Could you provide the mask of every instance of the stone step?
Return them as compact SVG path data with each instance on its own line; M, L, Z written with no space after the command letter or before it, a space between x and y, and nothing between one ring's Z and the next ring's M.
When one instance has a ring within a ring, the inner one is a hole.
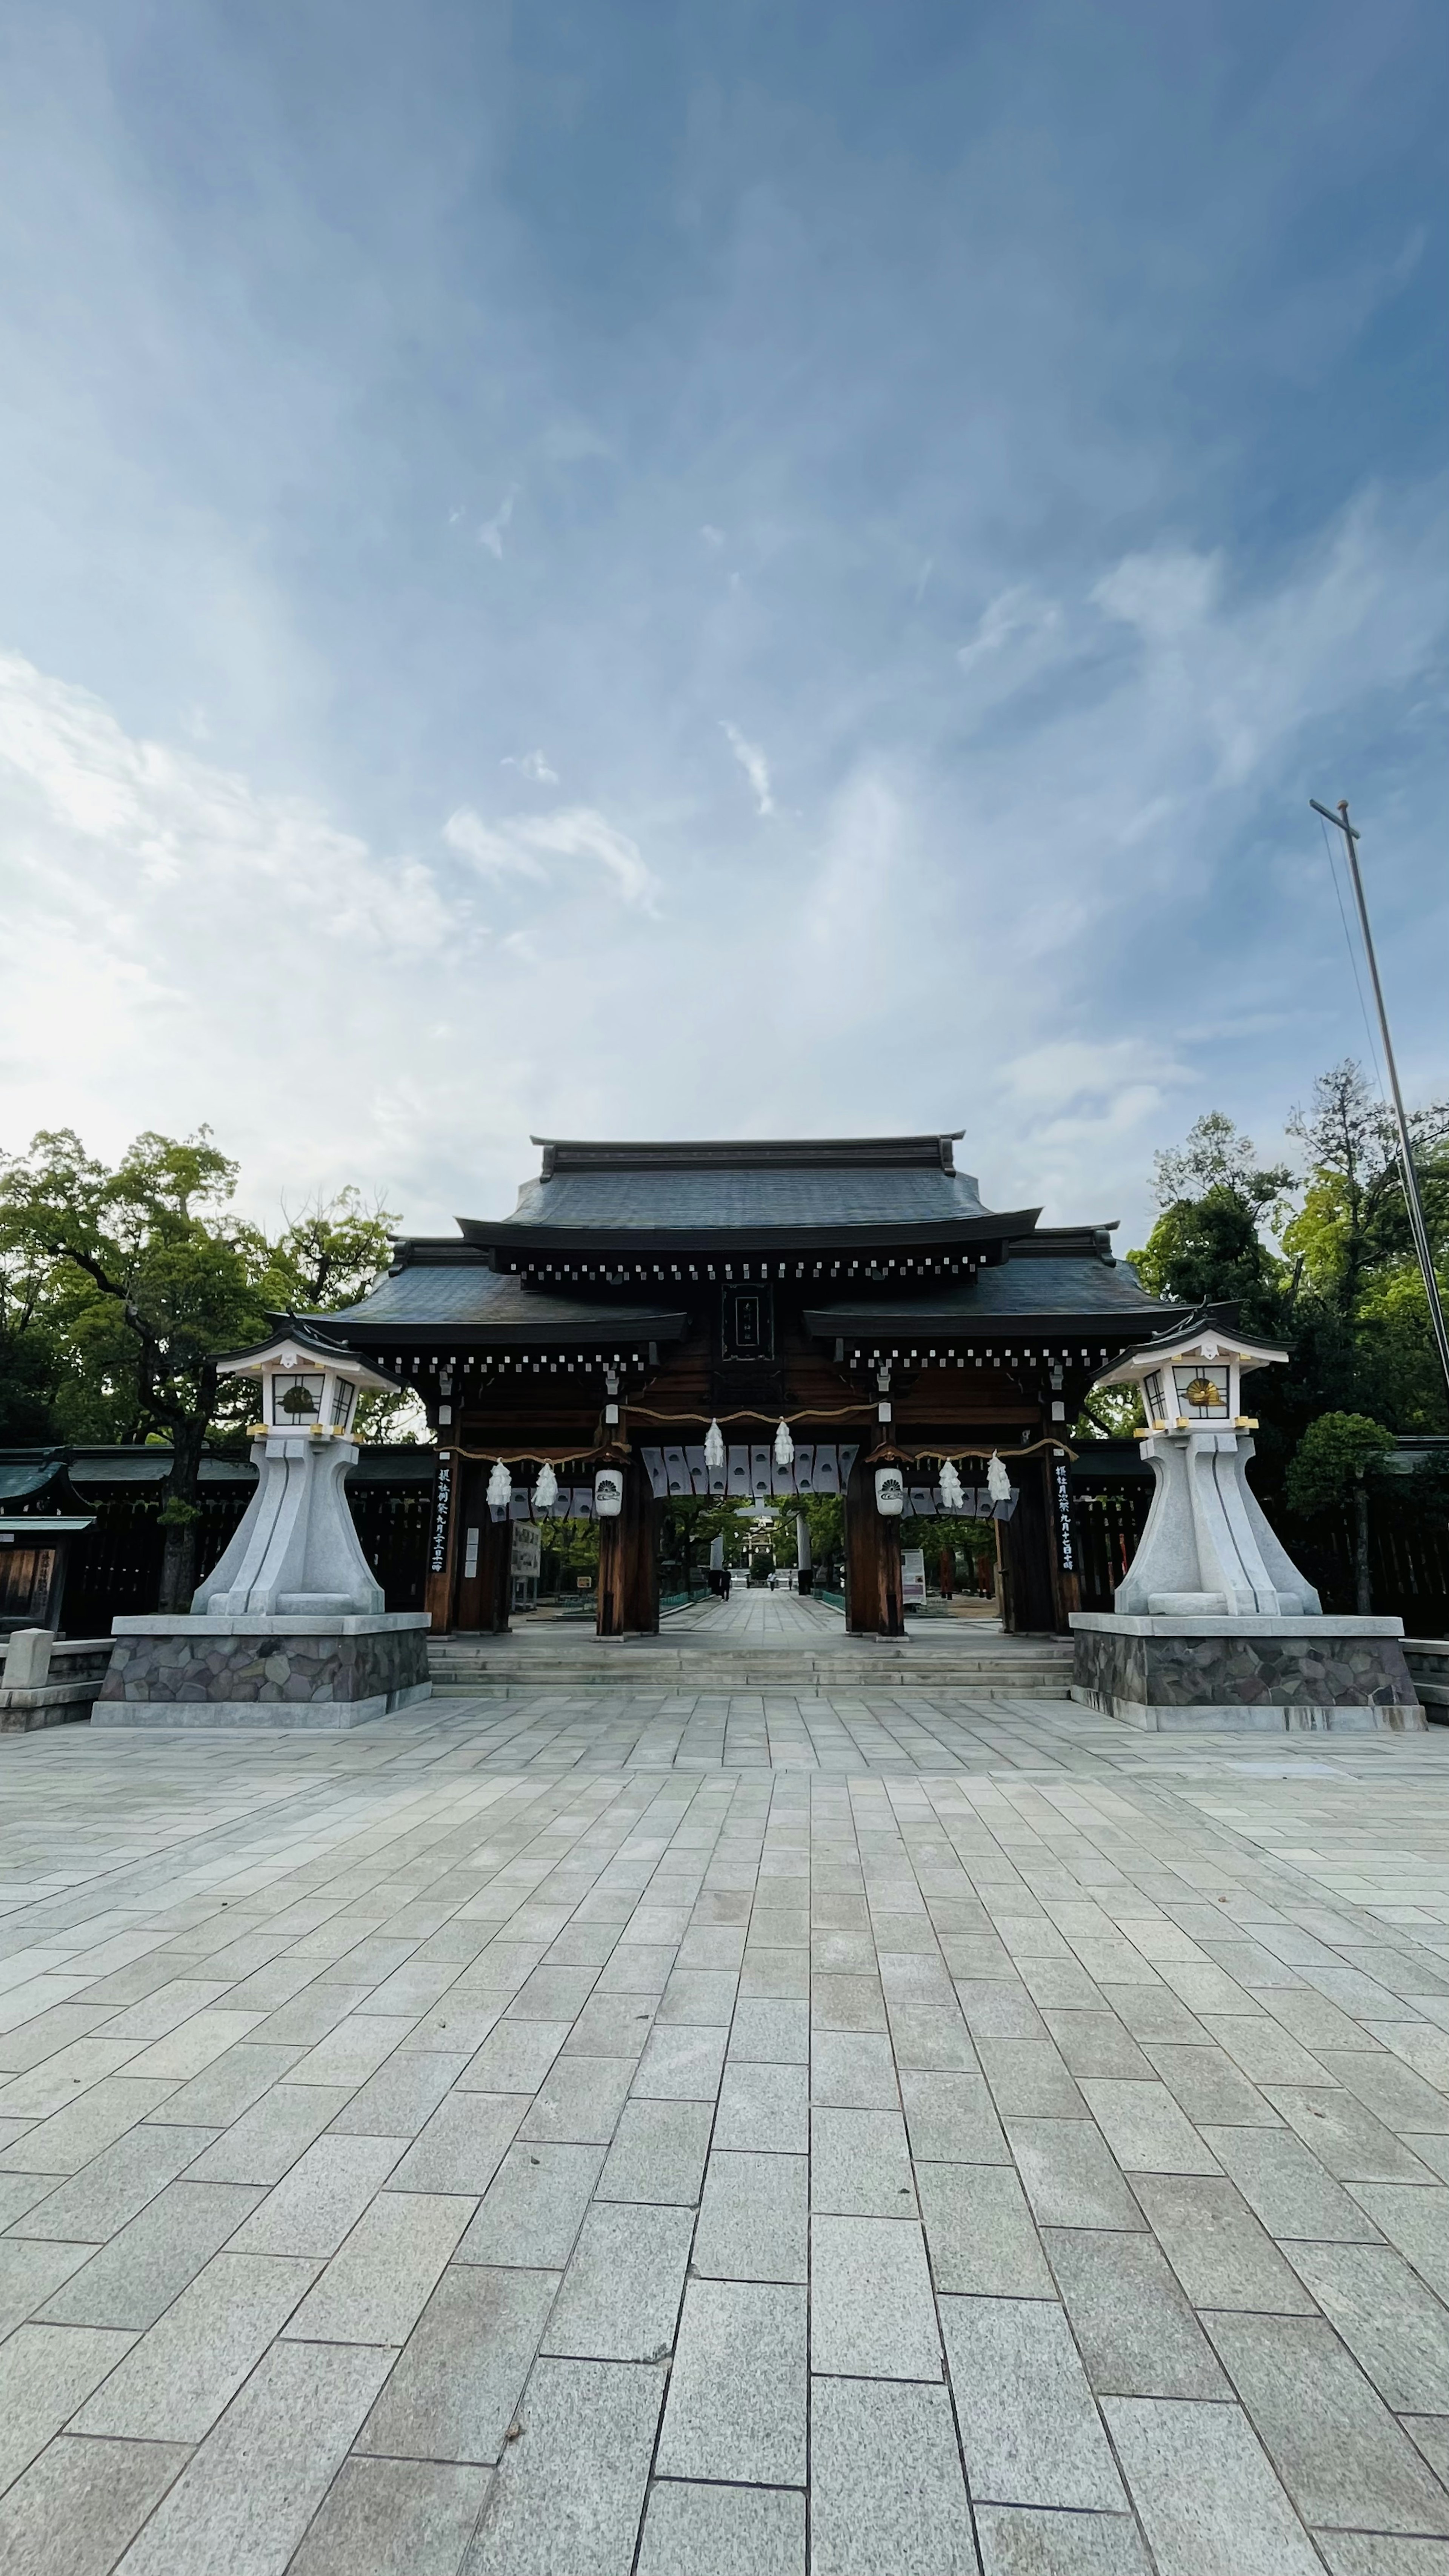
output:
M1045 1640L1004 1648L916 1650L887 1641L809 1650L733 1645L679 1647L589 1640L565 1653L528 1645L440 1642L429 1649L435 1694L606 1689L684 1692L778 1691L839 1695L900 1689L921 1693L961 1690L982 1697L1066 1697L1071 1673L1072 1647Z

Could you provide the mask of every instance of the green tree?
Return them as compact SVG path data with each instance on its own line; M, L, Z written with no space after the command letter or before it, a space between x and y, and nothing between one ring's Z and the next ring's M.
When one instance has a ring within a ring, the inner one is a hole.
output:
M1194 1124L1183 1148L1156 1154L1153 1187L1161 1210L1145 1248L1129 1254L1149 1294L1191 1307L1230 1302L1236 1306L1243 1332L1269 1338L1280 1332L1294 1285L1262 1236L1261 1227L1270 1209L1281 1203L1293 1177L1286 1165L1259 1166L1254 1146L1222 1112L1210 1112Z
M204 1128L187 1140L143 1133L113 1169L88 1154L73 1131L42 1131L24 1154L0 1160L0 1396L33 1436L102 1441L160 1435L172 1450L160 1515L165 1532L161 1607L184 1609L195 1586L199 1467L208 1437L238 1435L256 1403L252 1381L217 1377L217 1356L264 1339L273 1314L347 1304L362 1292L388 1257L388 1215L365 1207L354 1189L311 1205L273 1241L231 1207L238 1171ZM380 1400L391 1411L404 1399Z
M255 1288L257 1237L228 1211L237 1172L204 1130L182 1142L148 1132L137 1138L114 1171L86 1153L73 1131L44 1131L0 1172L0 1239L11 1258L49 1268L56 1314L65 1319L72 1378L89 1379L121 1417L152 1424L168 1436L173 1456L160 1515L166 1533L160 1606L182 1609L194 1588L198 1475L207 1432L217 1408L216 1354L259 1337L265 1320Z
M1309 1423L1288 1466L1285 1489L1290 1508L1308 1517L1349 1501L1354 1512L1356 1608L1364 1614L1372 1609L1369 1563L1369 1507L1368 1480L1395 1448L1394 1435L1375 1419L1358 1413L1328 1412Z

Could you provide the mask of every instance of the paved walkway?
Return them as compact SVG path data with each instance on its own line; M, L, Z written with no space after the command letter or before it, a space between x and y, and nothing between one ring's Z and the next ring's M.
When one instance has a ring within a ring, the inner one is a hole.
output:
M74 1728L0 1743L0 2572L12 2576L742 2576L1422 2576L1449 2573L1449 1729L1414 1738L1147 1740L1062 1703L622 1699L572 1700L443 1702L346 1737L117 1735Z

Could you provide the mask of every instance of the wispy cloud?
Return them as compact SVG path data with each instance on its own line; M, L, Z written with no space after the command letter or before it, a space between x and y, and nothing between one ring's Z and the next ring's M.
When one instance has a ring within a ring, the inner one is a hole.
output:
M550 874L544 858L587 862L602 871L604 881L625 904L651 910L659 889L635 841L591 807L575 806L540 815L510 817L494 825L486 824L473 808L460 808L443 825L443 839L485 875L525 877L544 882Z
M509 487L496 512L477 528L477 541L501 561L504 550L504 536L511 524L520 486Z
M721 719L721 729L755 796L757 813L763 818L775 812L769 766L763 750L757 745L750 742L732 722Z
M521 756L504 755L500 762L500 767L516 769L522 777L538 784L558 785L560 775L549 763L541 750L535 749Z

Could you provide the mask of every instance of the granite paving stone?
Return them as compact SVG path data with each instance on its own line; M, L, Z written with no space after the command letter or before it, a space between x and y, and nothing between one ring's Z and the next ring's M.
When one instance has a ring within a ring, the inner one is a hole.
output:
M199 2183L182 2180L169 2186L61 2286L43 2306L47 2322L147 2329L232 2236L263 2196L257 2187Z
M91 2245L0 2237L0 2340L43 2306L69 2276L93 2257Z
M1045 2299L948 2297L941 2300L941 2314L966 2473L972 2495L980 2501L1109 2511L1123 2509L1125 2502L1106 2436L1063 2310Z
M14 2330L0 2347L0 2494L22 2473L129 2350L135 2338L127 2332L25 2323Z
M714 2117L712 2104L704 2102L631 2098L625 2105L599 2179L598 2192L600 2199L696 2205L699 2199Z
M806 2283L808 2275L810 2165L804 2156L718 2151L711 2156L705 2176L693 2246L692 2269L701 2276L746 2281Z
M1386 2238L1405 2256L1440 2298L1449 2299L1449 2188L1390 2185L1353 2185L1351 2194Z
M950 2399L944 2389L876 2380L818 2377L811 2382L811 2576L975 2576L977 2561Z
M1149 2223L1193 2306L1289 2313L1311 2313L1312 2305L1300 2280L1254 2216L1234 2184L1225 2177L1143 2174L1134 2178L1137 2195Z
M1204 2127L1204 2137L1262 2224L1275 2238L1363 2242L1379 2242L1380 2233L1359 2202L1328 2174L1308 2147L1291 2130L1227 2129Z
M78 2432L194 2445L204 2437L312 2284L322 2266L316 2260L240 2254L223 2250L191 2281L157 2322L136 2340L73 2421Z
M11 2225L14 2235L99 2244L116 2234L181 2174L189 2170L214 2139L214 2130L139 2125L109 2145L67 2182L52 2181L47 2193Z
M452 2091L401 2153L392 2176L393 2188L431 2193L480 2195L486 2191L530 2108L528 2096ZM343 2145L342 2138L319 2143ZM362 2139L346 2142L363 2145Z
M441 2461L346 2459L290 2564L289 2576L354 2576L364 2567L371 2576L455 2576L475 2525L490 2480L488 2470Z
M402 2457L491 2464L500 2459L561 2278L557 2271L454 2265L444 2272L356 2440L359 2452Z
M812 2368L820 2372L865 2377L935 2380L941 2376L940 2345L922 2229L914 2220L817 2216L811 2223Z
M460 2084L468 2061L462 2054L397 2050L337 2111L327 2125L332 2134L414 2138L455 2085Z
M282 2082L213 2140L189 2169L194 2180L274 2185L282 2179L352 2098L346 2088L294 2087Z
M330 2257L399 2163L405 2144L400 2139L323 2137L308 2148L278 2185L265 2195L235 2234L235 2251Z
M983 2576L1152 2576L1152 2566L1137 2526L1126 2513L1049 2512L1030 2508L977 2505L975 2519Z
M1397 2251L1385 2245L1295 2244L1288 2249L1296 2271L1391 2409L1449 2415L1449 2311Z
M1358 2098L1339 2087L1298 2087L1273 2085L1265 2088L1266 2097L1335 2178L1352 2183L1403 2182L1430 2184L1435 2177L1416 2154Z
M535 2367L521 2404L522 2435L509 2445L490 2486L462 2576L562 2576L629 2576L634 2560L665 2380L662 2368L629 2364L541 2359Z
M1039 2225L1132 2229L1144 2226L1141 2209L1103 2137L1092 2122L1018 2119L1007 2123L1009 2145Z
M778 2488L728 2486L660 2479L650 2489L637 2565L637 2576L806 2576L805 2499L802 2492Z
M630 2091L639 2099L714 2101L719 2092L728 2034L723 2028L689 2026L665 2029L654 2027L648 2037Z
M0 2499L0 2566L7 2576L105 2576L188 2461L186 2447L157 2441L101 2441L60 2434Z
M507 2151L458 2249L457 2260L487 2264L539 2265L561 2271L568 2260L604 2161L604 2149L591 2145L514 2143Z
M1008 2164L1011 2156L984 2077L950 2072L906 2072L901 2075L900 2090L911 2153L916 2160Z
M931 2272L937 2291L1018 2297L1053 2296L1051 2276L1020 2180L1008 2167L929 2163L918 2168L917 2185Z
M340 2465L388 2366L388 2353L361 2347L276 2343L261 2361L118 2563L127 2576L177 2576L178 2569L226 2569L229 2576L280 2576Z
M580 2057L557 2059L522 2123L521 2134L530 2141L609 2144L636 2074L634 2060Z
M290 2336L318 2342L403 2345L477 2207L473 2198L383 2189L367 2206L285 2329Z
M656 2464L659 2476L768 2485L804 2485L807 2459L807 2297L803 2287L691 2279L686 2291Z
M686 2208L599 2202L588 2211L551 2312L544 2347L549 2353L573 2358L630 2361L662 2361L672 2347L694 2223L693 2213Z
M1150 2235L1085 2227L1045 2229L1042 2241L1095 2393L1207 2399L1227 2394L1222 2370L1163 2253Z
M879 2110L818 2107L811 2114L810 2200L813 2210L827 2214L900 2217L916 2215L906 2123L898 2107Z
M1449 2497L1324 2319L1209 2314L1207 2328L1287 2492L1309 2527L1365 2527L1385 2532L1449 2535Z
M1321 2563L1243 2412L1233 2405L1109 2397L1102 2402L1114 2444L1160 2576L1312 2576Z
M808 2153L809 2140L809 2082L807 2068L791 2065L782 2066L737 2062L726 2067L720 2085L713 2143L719 2149Z

